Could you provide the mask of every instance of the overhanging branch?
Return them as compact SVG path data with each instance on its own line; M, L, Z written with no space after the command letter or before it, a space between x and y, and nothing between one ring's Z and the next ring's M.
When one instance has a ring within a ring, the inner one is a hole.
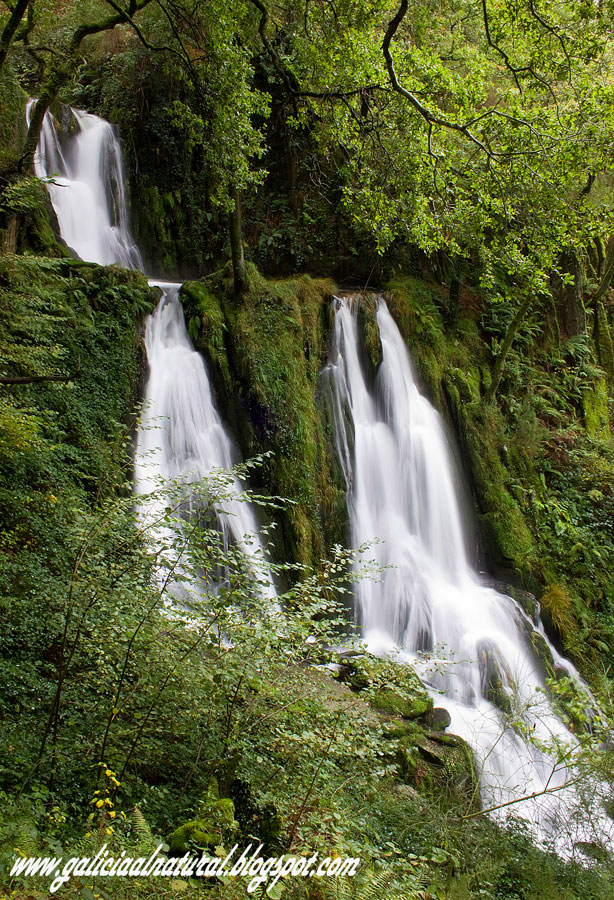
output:
M397 31L407 12L408 6L408 0L402 0L396 14L389 24L382 44L382 48L391 85L394 91L405 98L430 125L436 125L460 133L479 148L490 159L496 159L497 154L493 153L467 126L456 123L446 118L436 115L421 103L417 96L401 85L397 77L391 52L390 45Z

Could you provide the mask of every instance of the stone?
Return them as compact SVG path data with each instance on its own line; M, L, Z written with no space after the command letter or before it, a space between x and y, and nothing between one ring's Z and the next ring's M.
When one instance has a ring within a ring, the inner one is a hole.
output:
M446 730L449 726L451 722L451 717L449 712L445 708L435 707L424 716L426 725L433 731L437 732Z

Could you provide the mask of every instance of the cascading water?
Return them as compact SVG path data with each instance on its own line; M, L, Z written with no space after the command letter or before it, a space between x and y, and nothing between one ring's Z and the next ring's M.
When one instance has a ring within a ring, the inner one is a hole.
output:
M35 158L35 171L39 177L53 180L48 183L49 194L57 216L61 234L71 250L82 259L104 265L116 263L127 268L142 269L141 257L129 231L126 203L125 184L121 147L112 125L99 117L73 108L71 113L76 133L70 136L63 135L60 125L53 115L46 113ZM34 101L30 100L27 107L28 122Z
M390 653L413 664L439 704L451 713L450 731L464 737L475 750L484 807L506 806L530 821L537 835L565 849L587 834L570 822L569 809L579 799L566 784L569 774L542 745L576 746L577 741L552 710L544 692L544 674L528 639L535 625L513 600L482 584L467 561L460 510L444 434L438 414L417 387L407 348L382 297L376 310L383 354L374 389L370 390L362 363L355 302L337 298L330 362L322 372L322 380L330 394L335 442L346 482L352 546L374 541L370 553L382 570L378 580L361 580L356 587L356 610L364 641L373 653ZM602 841L613 823L597 808L592 815ZM557 655L557 662L575 676L573 667ZM535 793L535 799L512 803Z
M147 505L147 515L160 519L165 501L154 499L162 484L199 482L212 472L231 468L238 460L233 445L216 410L204 362L193 347L185 325L178 284L151 282L162 290L160 304L146 322L145 340L150 371L146 391L146 405L138 433L135 467L135 489L141 494L152 492L153 501ZM74 109L70 113L77 132L68 136L51 113L46 113L35 159L36 175L49 180L48 187L63 239L80 258L103 265L116 263L127 268L142 269L142 259L129 230L121 147L112 125L97 116ZM270 598L276 594L251 504L238 498L244 489L235 477L225 486L223 508L216 513L225 541L237 544L243 550L264 595ZM33 102L27 106L28 120Z
M199 482L214 471L230 469L237 461L237 453L215 408L204 361L194 349L185 326L183 311L178 295L179 284L162 284L165 293L156 310L147 320L145 341L150 370L136 456L136 483L138 492L155 495L160 483L182 483ZM232 478L223 486L224 502L217 516L225 541L237 544L244 552L265 595L272 598L276 592L267 566L252 505L237 498L243 490L238 479ZM163 495L149 512L155 519L160 517L167 500Z

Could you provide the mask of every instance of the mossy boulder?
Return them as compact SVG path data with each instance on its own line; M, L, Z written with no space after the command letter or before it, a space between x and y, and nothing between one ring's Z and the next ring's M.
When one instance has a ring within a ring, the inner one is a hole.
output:
M371 697L370 701L373 708L388 715L392 715L411 720L423 716L433 708L433 700L423 689L412 698L408 697L392 688L388 689L385 688L374 693Z
M465 810L478 811L480 804L479 787L474 755L468 744L461 738L455 735L443 735L418 731L413 735L402 738L398 742L395 759L398 770L398 778L401 782L412 786L421 794L442 800L451 807Z
M433 732L442 732L446 730L451 723L451 717L449 712L445 708L439 707L433 707L425 716L425 723Z
M425 716L433 707L433 701L411 666L406 663L397 663L366 654L353 661L351 666L345 668L340 677L349 683L353 690L361 692L371 707L379 713L395 720L390 726L393 730L403 725L403 720L411 721Z
M201 804L196 817L184 823L174 830L168 839L171 854L180 854L193 847L213 849L238 831L238 824L235 819L235 808L232 798L220 798L217 782L214 778L210 784L205 799Z

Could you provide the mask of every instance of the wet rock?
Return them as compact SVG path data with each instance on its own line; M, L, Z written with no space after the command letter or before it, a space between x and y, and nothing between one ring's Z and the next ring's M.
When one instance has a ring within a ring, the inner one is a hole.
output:
M477 646L482 692L495 706L505 713L511 713L511 700L507 688L514 682L503 658L495 644L489 641L483 641Z
M445 708L435 707L425 715L424 719L425 723L432 731L437 732L445 731L449 726L451 722L451 718L450 714Z
M539 617L539 604L534 594L503 581L486 576L482 576L483 583L500 593L510 597L516 601L522 608L527 615L537 624Z

